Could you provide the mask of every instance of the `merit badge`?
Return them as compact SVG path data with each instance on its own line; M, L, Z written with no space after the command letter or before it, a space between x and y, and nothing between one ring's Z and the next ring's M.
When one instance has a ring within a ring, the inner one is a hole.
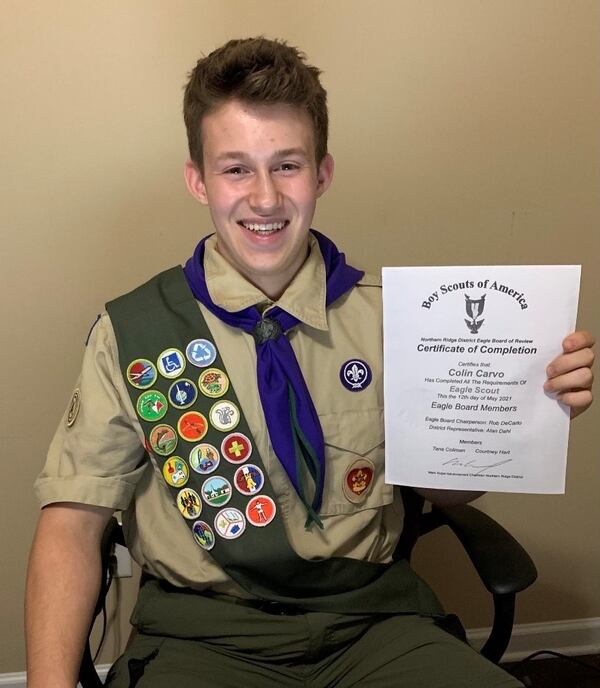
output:
M161 392L154 390L150 390L141 394L137 401L137 411L139 416L143 419L149 422L153 422L159 420L164 417L167 412L168 407L166 398Z
M234 475L234 483L237 489L243 494L249 496L256 494L261 490L264 484L264 476L260 468L253 464L246 464L238 468Z
M199 546L206 550L210 550L213 548L215 541L215 537L212 529L205 521L196 521L192 527L194 538Z
M174 408L183 409L190 407L195 401L197 397L197 389L194 383L190 380L182 378L172 383L168 391L168 395L169 401Z
M213 343L205 339L195 339L188 344L186 348L186 356L190 363L198 367L204 368L210 366L215 361L217 353L216 348Z
M173 456L164 463L163 468L163 475L166 482L173 487L182 487L187 483L189 476L189 470L185 461L181 458L177 456Z
M206 435L208 428L208 423L206 417L202 414L196 411L190 411L183 414L179 419L177 425L177 429L180 436L185 440L191 442L196 442L201 440Z
M193 447L189 455L189 462L192 469L198 473L206 475L215 471L220 461L220 456L217 449L211 444L204 443Z
M252 445L248 437L241 433L231 433L224 438L221 444L221 452L227 461L236 464L244 463L250 456L252 452Z
M214 476L203 483L201 491L202 497L207 504L211 506L217 507L225 505L231 498L232 490L230 482L221 476Z
M80 409L81 401L81 393L79 388L76 388L74 391L71 399L69 405L66 418L66 424L68 428L72 427L76 420Z
M151 387L157 379L157 370L153 363L147 359L140 358L133 361L128 367L126 373L126 377L129 383L136 388L141 389L145 389Z
M227 391L229 387L229 380L226 374L218 368L208 368L201 373L199 377L199 383L200 391L206 396L214 398L223 396Z
M178 439L176 432L170 425L164 424L160 424L154 427L153 427L149 435L149 444L152 451L162 456L168 456L173 453L177 445Z
M375 471L374 463L366 459L358 459L349 466L344 476L343 491L346 498L353 503L359 503L365 500L372 485Z
M187 519L196 519L201 514L202 508L200 497L197 492L189 488L184 488L177 494L177 505L183 516Z
M215 529L219 535L226 539L234 539L240 536L244 531L246 527L245 519L243 515L238 509L230 508L219 511L214 520Z
M177 349L173 348L168 348L159 355L157 363L158 370L164 377L172 379L180 376L184 371L186 364L183 354Z
M367 363L359 359L353 359L344 363L340 370L340 379L345 388L353 392L363 391L371 382L372 378L371 370Z
M257 527L263 527L269 524L274 519L276 512L276 506L273 499L265 495L261 495L253 498L249 501L246 507L246 515L248 522Z
M214 404L211 408L209 414L210 422L216 429L224 432L229 430L233 430L238 424L240 419L240 412L236 405L229 401L221 401Z

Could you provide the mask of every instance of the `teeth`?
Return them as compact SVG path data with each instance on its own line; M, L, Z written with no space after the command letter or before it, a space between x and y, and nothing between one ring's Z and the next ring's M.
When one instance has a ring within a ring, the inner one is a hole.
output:
M253 223L248 223L242 222L243 226L247 229L254 232L261 233L266 233L282 230L286 222L280 222L263 224Z

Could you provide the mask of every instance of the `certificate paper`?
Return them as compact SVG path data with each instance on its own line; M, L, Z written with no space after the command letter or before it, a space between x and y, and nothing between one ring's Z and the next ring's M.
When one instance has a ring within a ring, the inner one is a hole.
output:
M386 473L386 482L412 486L447 489L542 493L564 493L569 421L569 410L543 391L547 364L561 352L562 339L575 329L581 266L474 266L462 267L383 268Z

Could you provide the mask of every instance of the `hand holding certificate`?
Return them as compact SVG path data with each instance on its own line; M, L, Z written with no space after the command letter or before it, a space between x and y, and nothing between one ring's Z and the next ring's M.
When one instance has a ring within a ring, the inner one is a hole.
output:
M564 492L569 412L543 391L546 365L559 353L561 339L575 328L580 272L579 266L488 266L468 267L383 268L386 448L386 482L427 488L548 493Z

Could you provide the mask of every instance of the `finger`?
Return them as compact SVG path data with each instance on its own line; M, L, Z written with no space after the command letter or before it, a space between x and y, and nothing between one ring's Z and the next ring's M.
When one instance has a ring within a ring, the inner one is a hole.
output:
M591 388L594 378L592 370L587 367L583 367L547 380L544 384L544 390L548 393L561 393L580 390L587 390Z
M562 403L570 408L570 417L573 418L585 411L591 404L593 400L593 396L591 390L580 390L561 393L556 398Z
M584 348L570 353L564 353L556 357L548 366L546 370L548 378L552 378L574 370L578 368L588 368L592 366L595 358L595 354L591 348Z
M595 342L595 338L589 331L583 330L579 330L568 335L562 342L563 351L567 353L580 349L593 346Z

